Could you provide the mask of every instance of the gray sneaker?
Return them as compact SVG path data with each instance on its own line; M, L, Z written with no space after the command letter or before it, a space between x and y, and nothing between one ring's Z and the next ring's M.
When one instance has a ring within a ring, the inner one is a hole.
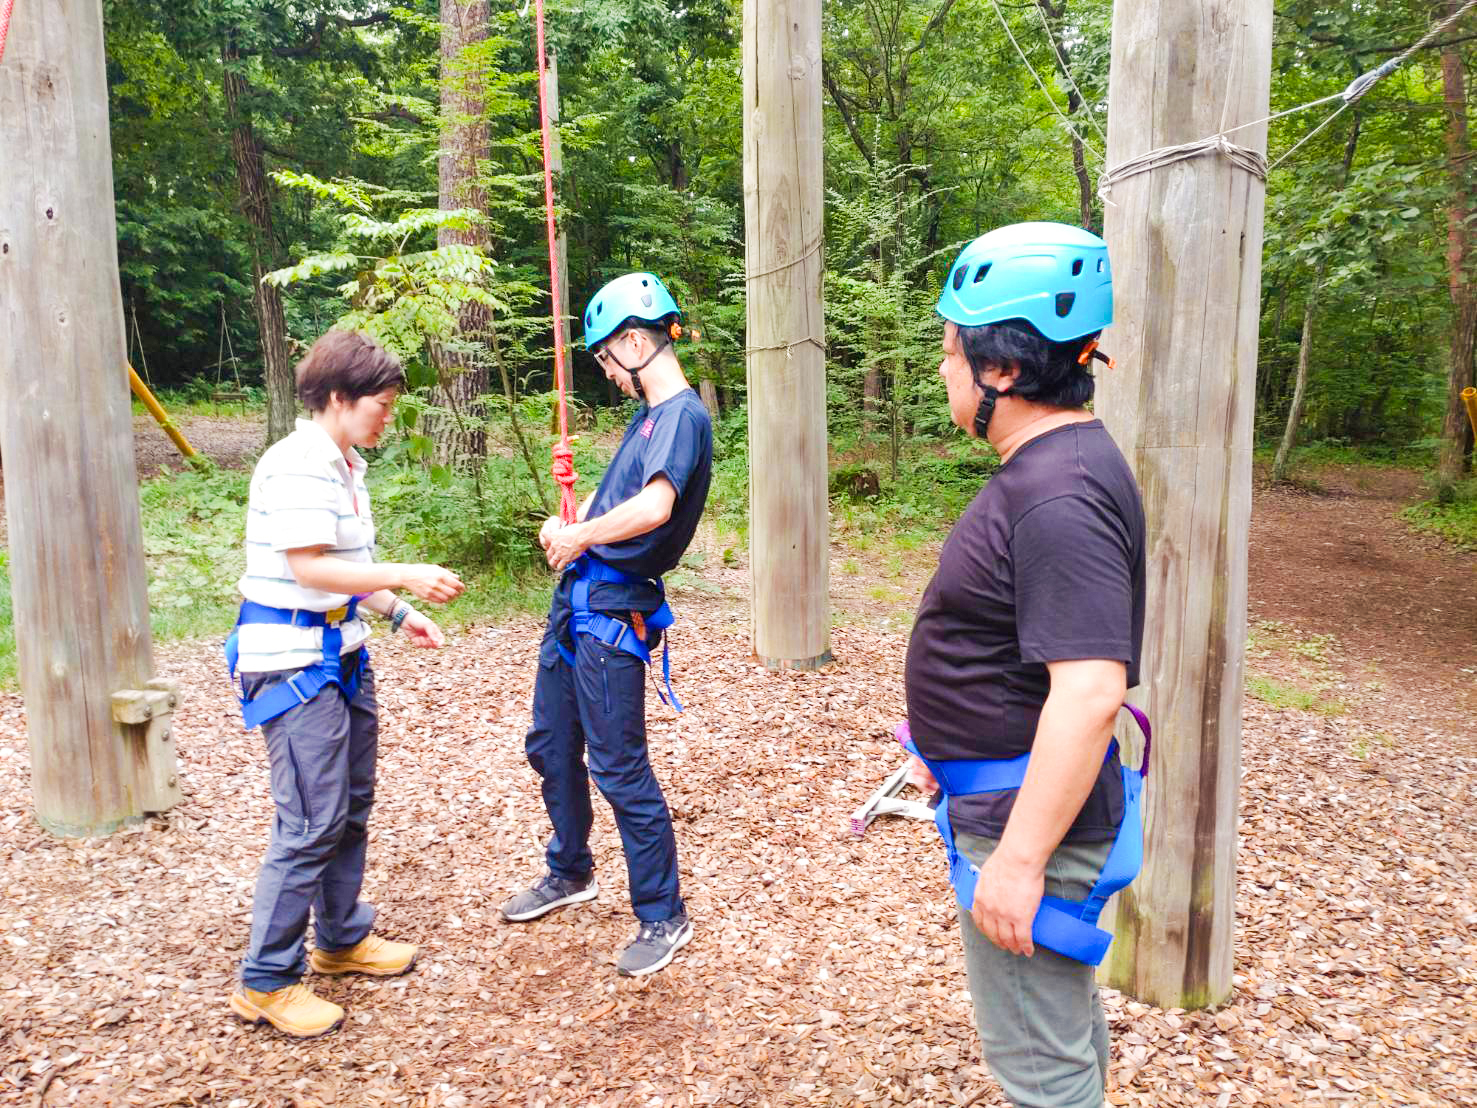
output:
M563 906L595 899L598 893L598 886L593 876L582 882L559 878L547 873L529 888L516 894L503 903L500 909L501 916L508 922L522 922L535 919Z
M685 913L664 921L642 922L637 937L621 951L617 965L620 974L628 976L641 976L659 971L671 962L676 952L690 941L693 935L693 927Z

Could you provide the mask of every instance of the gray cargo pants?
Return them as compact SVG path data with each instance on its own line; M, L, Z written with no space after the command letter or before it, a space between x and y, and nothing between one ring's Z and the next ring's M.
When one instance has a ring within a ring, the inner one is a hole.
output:
M249 949L241 967L244 986L265 993L296 983L306 973L305 937L311 907L314 916L316 945L323 950L347 949L369 935L375 914L373 907L358 900L365 867L368 819L374 798L378 731L374 676L366 659L355 698L348 703L336 685L327 685L316 697L263 724L275 811L270 841L256 884ZM244 692L251 698L298 671L289 670L275 673L243 675ZM353 660L353 654L343 657L346 671Z
M1109 1062L1109 1036L1092 967L1037 946L1030 959L1000 949L979 931L970 913L959 910L969 988L985 1061L1016 1108L1102 1108ZM1079 902L1087 897L1110 850L1112 842L1060 845L1047 864L1045 894ZM955 835L959 851L982 867L999 841L962 832Z

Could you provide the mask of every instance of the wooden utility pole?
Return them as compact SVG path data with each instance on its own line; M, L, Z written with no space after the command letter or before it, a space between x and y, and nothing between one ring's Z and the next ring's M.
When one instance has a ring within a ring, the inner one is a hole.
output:
M6 498L15 628L30 744L33 799L41 825L58 834L102 834L175 802L179 796L168 720L174 697L168 687L146 688L153 669L117 257L101 0L32 0L16 10L0 74L0 364L0 450L6 460Z
M821 300L823 175L821 92L820 0L745 0L743 10L744 188L746 252L750 486L751 628L754 652L768 667L813 669L829 661L829 547L825 389L825 334Z
M1149 525L1148 602L1141 689L1134 695L1153 719L1156 739L1146 794L1146 864L1135 884L1118 897L1105 980L1132 995L1165 1007L1202 1008L1230 995L1246 615L1252 433L1265 183L1260 177L1213 152L1129 177L1113 184L1104 225L1113 267L1116 321L1102 342L1121 368L1100 372L1097 411L1131 463L1143 492ZM1269 114L1272 0L1249 0L1241 7L1211 8L1195 0L1136 0L1114 4L1107 164L1114 168L1155 149L1191 142ZM1265 152L1264 124L1230 136L1240 146Z

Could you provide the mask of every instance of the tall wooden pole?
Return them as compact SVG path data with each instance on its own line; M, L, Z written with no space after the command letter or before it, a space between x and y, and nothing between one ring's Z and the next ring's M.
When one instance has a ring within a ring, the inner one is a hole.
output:
M1121 368L1100 372L1097 410L1132 464L1144 494L1149 527L1149 591L1140 703L1146 702L1157 736L1146 796L1148 836L1145 867L1135 884L1118 898L1106 981L1133 995L1166 1007L1200 1008L1230 995L1247 587L1247 544L1265 182L1215 153L1126 178L1113 186L1104 224L1115 278L1115 323L1102 342ZM1107 165L1118 166L1153 149L1186 143L1268 115L1272 2L1253 0L1225 9L1190 0L1136 0L1114 4ZM1240 146L1265 151L1265 125L1231 135Z
M56 834L106 833L178 796L172 768L151 787L141 726L173 705L169 695L137 693L131 706L113 704L118 690L143 689L153 670L116 246L101 0L28 0L16 12L0 73L0 348L0 391L7 399L0 420L17 647L30 742L33 797L39 822ZM150 728L150 742L168 741L167 729Z
M751 627L754 652L770 668L815 668L829 661L829 556L824 325L821 300L823 175L821 91L820 0L745 0L743 11L744 186L746 251L750 489Z

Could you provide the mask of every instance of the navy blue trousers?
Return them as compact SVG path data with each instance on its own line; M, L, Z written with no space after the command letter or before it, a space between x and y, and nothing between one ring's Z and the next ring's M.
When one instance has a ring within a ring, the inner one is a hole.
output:
M244 986L264 993L296 983L307 970L304 940L312 909L317 947L329 951L350 948L370 933L375 909L359 899L366 861L367 825L375 794L378 729L374 674L366 660L355 698L347 702L337 686L327 685L311 701L296 706L262 726L268 754L275 811L270 842L256 883L249 950L241 968ZM242 675L246 694L253 697L298 671L290 670L278 673Z
M613 811L625 851L633 912L640 921L664 921L682 913L675 839L670 813L648 758L645 723L645 664L636 657L607 647L587 634L578 636L575 665L564 662L556 645L568 622L567 588L558 589L541 647L530 728L524 741L529 762L542 779L542 796L554 832L546 847L547 868L555 877L583 881L593 874L594 860L588 844L593 815L589 783L591 776Z

